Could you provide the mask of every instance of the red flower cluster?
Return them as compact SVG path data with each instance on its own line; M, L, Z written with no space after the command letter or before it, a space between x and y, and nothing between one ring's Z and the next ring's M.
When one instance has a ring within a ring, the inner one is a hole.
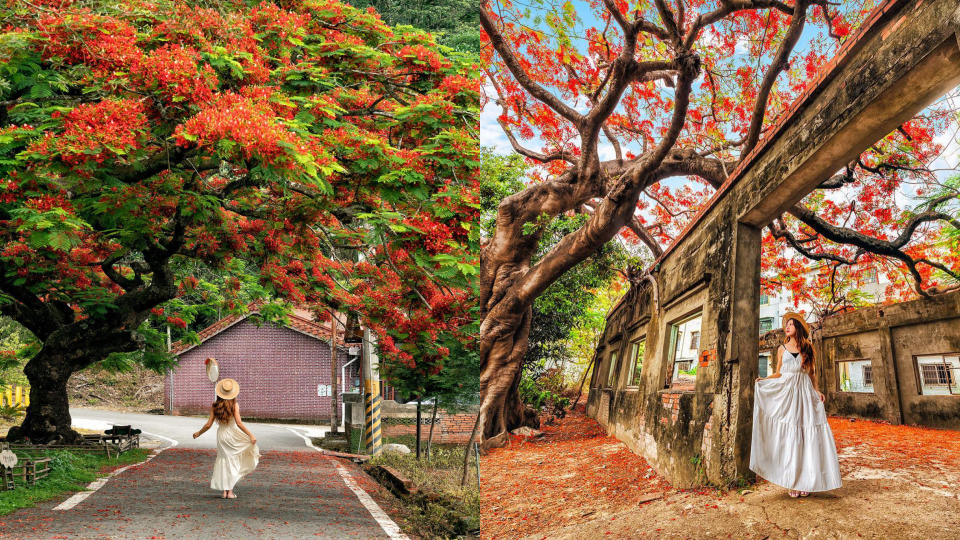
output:
M423 243L429 253L434 254L448 252L450 248L447 243L453 236L449 227L432 219L428 216L422 214L417 216L405 219L404 223L421 231L421 235L417 240Z
M293 147L304 152L309 151L292 133L276 122L273 110L267 101L257 101L231 92L216 97L195 116L177 128L175 135L178 144L185 147L193 145L211 147L221 141L228 140L236 143L237 152L243 157L248 159L254 156L261 157L272 164L287 157L287 148Z
M42 51L44 59L61 58L69 63L89 66L96 76L106 76L119 69L124 69L140 57L140 50L137 46L136 28L120 19L95 14L87 9L80 9L65 15L47 15L39 18L37 30L43 45Z
M146 112L141 102L129 99L103 100L97 103L79 105L64 117L63 130L58 136L48 131L44 138L34 149L42 152L49 149L56 151L64 162L73 165L82 164L92 160L98 164L142 147L144 138L148 130Z
M155 50L141 59L131 68L131 76L138 87L157 93L166 105L172 105L181 102L200 104L208 102L213 98L213 91L218 85L217 75L209 64L201 64L201 54L196 50L175 45L166 45Z

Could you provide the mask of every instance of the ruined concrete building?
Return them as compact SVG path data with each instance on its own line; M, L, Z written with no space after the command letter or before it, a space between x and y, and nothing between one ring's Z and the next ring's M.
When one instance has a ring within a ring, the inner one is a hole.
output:
M587 411L634 451L642 455L677 486L703 483L726 484L748 476L754 381L759 371L759 289L762 228L867 148L960 83L960 9L956 0L887 0L874 11L777 125L738 167L691 225L653 266L647 279L629 290L610 315L597 354ZM956 427L960 408L958 395L926 395L923 385L940 377L941 369L930 357L946 357L960 350L960 301L956 295L847 315L823 322L819 345L830 368L823 370L821 385L830 392L831 412L902 422ZM875 392L848 392L832 387L841 371L847 376L846 388L871 386Z

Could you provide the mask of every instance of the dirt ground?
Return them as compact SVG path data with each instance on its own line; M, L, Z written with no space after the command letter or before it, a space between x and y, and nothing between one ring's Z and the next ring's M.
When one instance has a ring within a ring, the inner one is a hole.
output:
M76 373L68 381L68 391L71 406L100 408L128 412L160 412L163 408L163 375L141 367L135 367L131 371L119 373L111 373L101 369L93 368Z
M545 426L543 438L531 440L514 439L509 447L491 451L483 460L485 479L482 494L482 533L485 538L562 538L577 539L606 537L703 538L924 538L960 538L960 432L830 418L837 444L844 487L832 492L813 494L807 498L790 499L784 489L762 481L744 490L721 492L715 489L679 490L670 487L642 458L634 454L591 419L584 417L582 405L556 426Z

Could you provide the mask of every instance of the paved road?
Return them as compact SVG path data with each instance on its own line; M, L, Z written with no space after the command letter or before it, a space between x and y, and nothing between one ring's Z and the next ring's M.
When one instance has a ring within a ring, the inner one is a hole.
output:
M198 439L193 439L192 434L204 425L206 418L183 416L176 416L130 413L95 409L71 408L70 412L75 427L98 430L104 430L115 424L122 425L131 425L144 431L147 436L160 436L167 441L174 440L179 448L216 449L216 425ZM244 421L257 438L261 451L306 449L305 442L302 435L319 436L330 429L325 426L317 426L270 424Z
M215 456L215 428L195 441L191 436L205 421L199 418L126 413L89 409L71 409L74 426L102 430L116 424L137 426L166 448L143 464L133 466L111 478L96 491L50 501L0 517L0 538L251 538L405 538L381 507L396 504L378 486L352 463L325 456L308 447L302 435L320 435L325 428L306 426L248 423L248 428L257 436L262 455L259 467L236 485L237 499L224 500L208 486Z
M209 476L216 451L174 448L163 452L148 462L119 474L78 505L68 510L54 510L55 501L0 517L0 537L7 538L269 538L384 538L388 536L343 480L337 468L344 466L314 451L273 451L264 453L258 468L237 485L238 499L222 500L209 486ZM356 482L367 482L362 476L355 474Z

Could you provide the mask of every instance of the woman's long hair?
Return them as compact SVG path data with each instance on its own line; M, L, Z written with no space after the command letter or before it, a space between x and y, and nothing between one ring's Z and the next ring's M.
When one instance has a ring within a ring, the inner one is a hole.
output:
M815 358L814 349L808 333L805 327L791 318L788 322L792 323L795 329L795 338L797 342L802 359L801 366L804 371L812 375L815 373Z
M227 424L234 415L235 407L235 399L226 400L218 396L212 406L213 408L213 413L214 417L220 424Z

